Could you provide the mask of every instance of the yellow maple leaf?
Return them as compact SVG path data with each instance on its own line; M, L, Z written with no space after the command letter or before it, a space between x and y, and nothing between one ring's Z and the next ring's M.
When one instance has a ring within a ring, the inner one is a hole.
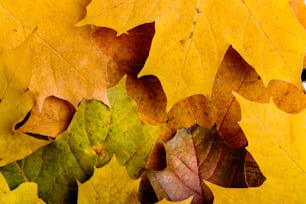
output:
M80 28L76 28L72 25L79 20L85 13L85 7L88 2L87 0L60 0L52 1L38 0L28 1L18 0L14 1L8 0L0 0L0 19L1 23L0 44L0 50L14 47L22 42L27 34L37 27L31 47L32 57L31 62L33 69L33 74L30 84L30 88L34 93L40 109L46 97L51 96L55 96L66 100L70 102L76 107L83 98L90 99L94 98L103 101L107 104L107 98L105 90L107 85L106 73L107 63L106 57L94 47L91 41L91 28L87 26Z
M218 132L224 141L233 147L243 147L248 143L238 123L241 117L239 104L234 98L232 91L234 90L244 97L250 100L262 103L268 103L271 96L276 105L282 110L289 113L300 113L306 106L306 94L291 83L275 80L270 81L268 87L265 87L261 79L251 66L248 65L234 49L229 48L218 70L214 83L212 96L210 100L202 95L194 95L180 101L174 105L170 111L166 114L166 106L165 95L157 78L152 76L144 76L138 79L129 76L127 82L127 89L128 93L137 103L139 112L151 121L162 123L167 122L167 126L174 130L182 128L187 128L195 124L209 128L216 124Z
M149 56L140 75L152 74L158 76L168 98L167 111L179 100L194 94L210 95L216 72L228 47L232 45L249 64L254 67L266 85L272 79L279 79L291 82L302 88L300 80L302 62L306 46L306 38L304 29L298 22L291 9L287 0L248 0L244 1L236 0L222 1L224 0L183 0L179 1L159 0L139 0L123 1L111 0L107 1L93 0L87 10L87 16L76 25L94 24L94 25L113 28L120 34L140 24L155 21L156 31Z
M78 183L78 203L82 204L93 203L139 203L137 196L138 187L141 179L133 180L129 177L124 166L120 166L116 158L113 156L111 160L108 164L101 168L95 168L94 174L89 180L84 183Z
M0 58L0 167L14 161L21 159L30 154L41 146L47 145L49 141L37 139L33 137L17 132L14 128L17 123L22 121L26 114L29 112L33 105L34 100L32 94L27 89L31 75L31 69L29 43L32 39L32 35L18 48L1 53Z
M306 152L305 148L306 142L306 109L298 114L288 114L278 109L272 101L267 104L262 104L249 101L236 94L234 94L241 107L242 115L242 119L239 123L247 137L249 144L247 148L251 153L259 165L263 174L267 179L259 188L237 189L226 189L207 182L208 186L212 189L215 199L215 203L302 203L305 201L306 183Z
M2 173L0 173L0 203L3 204L16 204L20 203L33 204L44 204L45 202L38 197L37 192L37 184L33 182L25 182L20 185L15 189L11 191Z

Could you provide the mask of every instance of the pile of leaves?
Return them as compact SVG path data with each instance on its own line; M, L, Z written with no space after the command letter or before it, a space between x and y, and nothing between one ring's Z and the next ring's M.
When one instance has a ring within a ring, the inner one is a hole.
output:
M278 203L283 202L300 203L304 201L306 189L306 96L302 87L301 76L306 45L305 20L305 6L302 0L291 1L283 0L230 0L225 2L220 0L184 0L178 1L158 0L92 0L61 0L47 1L0 0L0 18L1 22L0 49L0 203L192 203Z

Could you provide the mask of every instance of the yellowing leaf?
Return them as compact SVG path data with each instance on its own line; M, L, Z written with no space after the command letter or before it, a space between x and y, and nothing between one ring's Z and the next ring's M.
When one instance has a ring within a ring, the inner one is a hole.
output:
M91 31L90 27L75 28L72 24L81 19L85 12L85 7L87 0L58 0L54 1L36 0L26 2L22 0L10 1L12 0L0 0L0 16L1 22L0 45L0 50L14 47L22 42L27 34L31 32L35 27L38 30L33 34L34 38L31 44L31 58L30 62L33 69L33 75L30 82L30 88L34 93L40 109L46 97L51 96L55 96L68 101L76 107L83 98L90 99L94 98L103 101L107 103L106 91L107 81L105 80L107 64L107 58L92 45L91 38Z
M276 107L271 100L269 104L261 104L248 101L237 94L235 96L241 106L242 116L241 122L239 123L246 135L249 143L248 149L252 154L259 165L263 173L267 179L259 188L237 189L226 189L207 183L214 193L216 203L278 203L284 202L293 203L302 203L305 201L306 183L306 154L305 150L306 140L306 109L302 112L298 114L290 114L283 112Z
M84 183L78 183L78 204L84 204L115 203L139 203L137 196L140 179L136 180L132 180L127 173L125 167L119 165L119 163L114 156L109 163L102 168L96 168L93 175L89 180Z
M19 133L14 130L15 125L23 119L33 106L33 97L27 88L28 88L32 70L31 68L29 44L32 39L32 35L27 41L19 47L13 50L3 52L0 56L0 142L0 167L14 161L21 159L30 154L40 147L49 143L49 141L41 140Z
M168 98L167 111L178 101L191 95L198 94L210 95L216 73L226 51L231 44L252 67L253 66L266 84L273 79L279 79L291 82L301 87L300 77L303 57L306 47L306 36L303 27L299 24L290 7L287 0L249 0L245 1L231 0L225 4L223 0L184 0L180 1L156 0L109 1L93 0L87 10L87 16L76 25L94 24L98 26L114 28L119 35L140 24L155 21L156 32L154 36L150 53L145 65L140 75L152 74L158 76Z
M0 172L0 203L3 204L17 204L21 203L32 204L41 204L46 203L39 199L39 198L37 194L37 185L36 183L28 182L23 183L15 189L12 191L10 190L8 185L3 175Z

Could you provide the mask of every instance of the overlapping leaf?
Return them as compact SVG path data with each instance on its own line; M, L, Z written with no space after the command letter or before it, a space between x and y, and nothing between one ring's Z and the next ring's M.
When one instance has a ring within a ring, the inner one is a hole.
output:
M136 104L125 94L125 79L122 79L120 83L115 87L109 90L108 94L112 108L109 108L97 101L86 101L82 102L71 123L67 130L62 134L51 144L23 160L5 167L1 170L4 174L12 187L24 181L26 176L28 180L37 182L39 186L39 191L42 198L46 201L57 202L61 203L65 202L69 202L69 196L74 196L76 185L76 179L82 182L92 173L94 165L101 166L108 162L114 153L121 165L125 165L130 176L134 178L139 177L145 166L147 158L159 133L160 127L157 127L144 124L138 117Z
M214 85L211 103L214 105L217 111L217 117L216 122L218 131L221 137L230 145L236 147L240 147L246 145L246 139L237 122L241 119L240 108L232 93L233 90L248 99L254 101L264 103L268 102L271 96L276 105L281 109L289 113L297 113L306 108L306 96L302 91L292 84L276 80L270 82L266 88L262 80L254 70L254 69L247 64L235 50L229 49L226 54L217 74Z
M97 107L103 106L97 102L83 102L80 106L67 130L56 138L54 142L47 146L39 150L22 160L15 162L4 167L1 170L8 182L11 188L13 188L25 181L31 181L38 184L39 192L40 197L46 202L59 203L66 203L76 200L76 180L84 181L86 179L91 175L98 156L91 146L91 140L98 140L104 136L97 134L93 137L86 132L87 126L85 116L87 112L86 109L99 112ZM91 119L98 121L101 116L97 115Z
M107 102L106 92L107 82L105 79L107 66L107 57L97 50L91 41L91 31L90 27L75 28L72 24L79 20L85 13L85 7L88 2L87 0L58 0L49 2L42 0L27 1L19 0L14 1L6 0L0 0L0 7L1 31L0 36L0 50L15 47L23 42L26 36L35 28L37 27L31 47L32 56L30 62L33 68L33 75L30 82L30 88L34 93L40 110L46 97L51 96L55 96L68 101L76 107L83 98L92 99L92 98Z
M247 161L248 153L243 149L234 149L229 147L220 140L215 131L197 127L190 133L184 129L179 130L173 139L166 143L165 147L167 156L167 168L162 171L149 171L148 174L151 183L159 199L164 198L174 201L180 201L193 195L193 203L212 202L212 197L210 190L203 184L203 180L205 179L223 186L232 187L259 186L264 181L264 177L262 176L256 163Z
M257 188L241 189L226 189L209 184L215 196L216 203L278 203L282 202L299 203L304 202L304 194L306 190L306 176L305 172L306 168L306 154L305 150L306 138L306 109L300 113L295 115L286 113L278 109L271 100L269 104L261 104L249 101L236 94L236 98L241 106L242 114L242 121L239 123L246 135L250 145L247 148L252 154L258 163L267 179L262 186Z
M109 88L117 84L124 74L137 74L142 68L144 64L149 53L151 43L154 32L154 23L151 23L138 26L128 31L129 32L116 37L116 31L108 28L98 28L92 35L92 39L96 46L104 53L110 58L108 61L107 75L102 77L105 77L109 83Z
M152 76L145 76L138 79L132 75L127 78L127 92L131 98L133 98L137 103L139 113L142 118L150 123L155 124L163 124L167 121L166 108L166 97L159 81L156 77Z
M1 53L0 58L0 132L0 167L14 161L21 159L30 154L41 146L47 145L50 141L40 140L15 131L15 125L23 119L33 106L33 97L27 88L28 88L32 70L31 67L30 58L31 54L29 48L29 44L32 39L32 36L28 39L19 47L15 49Z
M240 108L232 93L233 90L250 100L261 102L268 102L271 96L279 108L289 113L297 113L303 110L306 106L306 95L294 85L276 80L271 81L266 88L263 82L253 68L248 65L234 49L230 48L225 55L217 73L215 80L211 100L201 95L195 95L182 100L175 104L170 111L166 114L165 96L161 86L158 80L151 76L147 76L136 79L132 77L128 77L127 90L129 94L137 103L140 113L151 121L159 123L163 123L167 122L167 126L173 130L189 127L195 123L210 129L216 123L219 136L229 144L234 147L242 147L246 145L247 141L242 131L237 122L240 120Z
M96 46L105 54L109 57L106 68L107 72L107 75L102 77L108 82L108 86L111 87L117 84L125 73L138 73L142 67L147 56L154 31L154 25L150 24L143 25L129 31L128 35L121 35L120 37L116 37L116 32L111 29L101 28L92 33L92 38L95 46ZM30 117L20 129L21 132L38 134L53 137L55 137L66 129L70 121L75 110L68 102L55 97L48 97L44 102L41 109L35 106L31 111Z
M15 189L12 191L10 190L8 185L3 175L0 172L0 203L5 204L16 204L20 203L35 204L43 204L44 202L40 199L39 198L37 194L37 184L31 182L27 182L23 183Z
M155 21L156 31L149 56L140 75L151 74L156 75L160 80L167 96L168 102L168 110L178 101L191 95L198 94L210 95L215 75L224 55L230 44L234 47L249 64L253 66L266 84L273 79L281 79L300 86L300 69L306 46L305 33L302 27L298 22L290 8L287 0L277 1L273 0L265 1L261 0L253 1L230 0L226 4L221 0L187 0L174 2L165 0L152 0L146 1L140 0L126 1L107 1L95 0L88 6L87 15L78 25L91 24L113 28L120 34L140 24Z
M140 179L136 180L131 180L124 167L119 165L119 163L114 156L109 163L102 168L95 169L93 176L89 180L84 183L78 183L78 204L85 204L92 203L90 204L109 203L139 203L137 196Z
M71 120L75 110L73 106L67 102L54 97L48 97L44 102L44 104L41 110L38 110L38 108L34 108L32 109L28 119L19 129L20 132L29 133L38 135L42 135L54 138L64 131L68 126Z
M212 201L209 189L202 183L203 179L228 187L257 186L263 181L257 165L245 150L232 148L228 146L239 147L246 145L244 134L236 123L240 118L240 107L233 97L232 90L254 101L267 102L272 95L276 106L289 113L298 113L294 116L282 112L270 104L262 112L260 105L247 113L245 106L254 107L239 97L238 101L242 104L243 117L241 125L248 138L251 150L268 180L262 187L237 190L231 194L232 190L222 189L230 194L226 199L237 198L237 193L246 192L248 202L258 201L267 202L265 198L278 202L277 192L285 192L280 199L299 202L305 189L305 152L302 146L305 142L305 117L306 95L298 90L301 64L306 44L305 32L294 17L287 0L250 1L229 0L226 5L222 0L184 0L180 1L154 0L111 1L93 0L89 7L87 16L79 25L89 23L115 28L119 35L134 27L128 34L115 38L116 32L106 28L99 28L93 33L90 27L74 28L73 24L84 16L88 0L70 0L46 2L42 0L24 1L0 0L0 18L2 31L0 35L0 51L15 47L23 42L26 36L36 28L30 47L31 54L27 51L22 55L21 51L10 57L6 54L2 61L9 61L16 67L4 66L0 69L1 82L0 86L1 138L0 165L20 159L47 142L32 138L20 132L28 132L55 136L66 128L74 110L68 103L52 98L51 102L45 98L52 95L68 101L76 107L82 98L96 98L108 104L104 88L114 86L125 73L132 73L127 83L129 95L137 101L141 117L153 124L168 123L160 137L170 138L174 130L197 123L210 128L216 123L218 132L225 143L212 132L199 128L190 132L181 130L166 146L168 167L162 172L149 172L150 178L158 197L178 201L193 195L193 202ZM76 202L76 178L83 183L92 173L95 166L104 166L115 153L120 164L126 166L129 176L136 178L141 174L160 128L154 128L145 125L139 120L136 106L124 92L124 80L118 86L109 91L110 108L97 101L83 101L68 129L51 144L37 151L29 157L1 168L12 189L25 181L36 181L39 186L39 194L48 202L57 203ZM151 52L141 75L154 74L159 78L168 98L167 110L174 106L167 115L165 95L157 78L150 76L135 78L145 61L156 26L156 31ZM26 88L34 91L39 107L32 110L30 120L15 132L14 127L31 109L34 101ZM284 170L290 169L285 177L263 159L267 155ZM302 23L301 7L295 0L290 3ZM280 130L271 120L293 125ZM38 121L52 121L55 125L45 124L37 129ZM110 171L115 168L112 161L102 169ZM116 194L108 200L129 197ZM270 80L275 78L286 80L295 84ZM33 65L33 76L31 80L29 64ZM216 201L223 198L216 189ZM281 187L294 185L292 191ZM156 22L140 26L135 26L148 22ZM260 77L254 71L247 63L254 67ZM163 154L156 151L155 158ZM135 185L132 202L135 202ZM111 182L107 187L113 187L115 182ZM230 44L238 53L229 49ZM43 118L33 122L31 118ZM60 109L66 114L58 115ZM198 93L213 97L206 98ZM110 192L118 190L114 186ZM248 62L243 61L239 54Z

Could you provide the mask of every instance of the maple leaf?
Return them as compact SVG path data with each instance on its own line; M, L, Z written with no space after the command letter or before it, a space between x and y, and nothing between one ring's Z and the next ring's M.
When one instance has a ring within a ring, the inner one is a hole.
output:
M0 136L1 140L0 147L0 167L14 161L21 159L30 154L41 146L48 145L49 141L37 139L15 131L14 126L22 120L33 105L33 97L27 89L28 87L31 75L31 69L29 44L32 39L31 35L22 45L15 49L7 51L1 53L0 58L0 111L1 115L0 120Z
M120 37L116 37L116 32L111 29L101 28L92 33L92 38L95 45L104 53L109 57L108 65L107 72L107 76L103 76L108 82L108 87L112 87L118 83L125 73L135 73L139 72L141 67L142 67L147 56L154 30L154 25L148 24L147 25L143 25L129 31L128 35L121 35ZM70 121L75 110L70 104L55 97L49 97L44 101L41 111L35 105L31 112L30 117L19 130L23 132L47 136L51 137L55 137L66 129Z
M196 94L210 95L217 70L228 47L232 45L251 66L253 66L266 85L273 78L291 82L301 87L300 78L302 62L306 46L306 41L304 29L298 22L290 8L287 0L277 1L273 0L265 1L261 0L253 1L246 1L232 0L225 5L222 0L186 0L173 2L165 0L154 0L144 1L140 0L124 1L109 1L93 0L87 8L87 16L76 25L93 24L99 26L112 28L116 30L119 35L140 24L155 21L156 32L152 44L150 54L140 75L152 74L157 76L160 80L167 96L167 111L178 101L189 96Z
M31 44L31 62L33 73L29 87L34 93L39 109L42 109L43 102L47 96L55 96L68 101L76 107L83 98L90 99L94 98L102 101L107 104L107 98L106 93L107 81L103 80L106 74L107 62L107 57L97 50L91 41L91 28L87 26L80 28L73 27L73 23L79 20L84 14L87 0L67 0L63 1L59 0L50 2L39 0L30 1L26 3L22 0L13 1L7 0L0 0L1 31L0 38L0 50L14 47L22 42L29 33L35 28L38 30L33 34L33 40Z
M240 107L232 93L233 90L249 100L264 103L269 102L271 96L276 105L281 109L289 113L297 113L306 108L306 95L299 89L292 84L275 80L270 81L266 88L262 80L258 75L253 68L248 65L235 50L231 48L227 52L216 76L212 95L211 102L217 111L216 121L218 132L224 141L234 147L238 147L245 146L247 143L243 132L237 122L241 119Z
M298 114L288 114L278 109L272 101L267 104L262 104L249 101L236 94L234 94L241 107L242 115L242 119L239 123L246 135L249 142L247 149L251 152L261 168L261 170L267 179L262 186L257 188L239 189L226 189L207 183L207 184L213 191L216 203L271 203L289 202L296 203L303 203L305 198L304 194L306 190L306 177L305 173L306 167L305 147L306 141L306 109Z
M74 116L67 130L57 137L54 142L22 160L8 165L2 168L1 171L7 179L10 186L13 187L25 181L32 181L38 183L39 189L39 195L47 202L61 203L70 202L75 194L76 188L76 180L83 182L92 174L94 166L103 166L110 160L113 154L115 154L120 164L125 165L129 175L134 178L139 177L145 167L146 161L158 135L160 127L145 124L138 118L137 107L134 101L129 98L125 92L125 78L123 78L118 85L108 90L111 108L95 100L89 101L83 101Z
M233 90L237 92L250 100L264 103L269 101L271 96L279 108L289 113L297 113L302 111L306 106L306 95L294 85L276 80L270 81L267 88L253 68L249 66L233 48L229 48L226 53L217 73L215 80L211 100L201 95L194 95L180 101L172 107L170 111L166 113L165 95L157 78L150 76L145 76L138 79L134 77L128 77L127 84L127 92L137 103L138 109L141 115L148 119L146 121L152 121L159 124L166 123L168 128L175 130L182 128L188 128L194 124L198 124L204 127L211 128L215 123L217 126L218 133L222 139L232 147L242 147L246 145L247 141L240 127L237 122L240 120L240 108L232 93Z
M82 204L93 203L139 203L137 196L140 179L136 180L131 180L129 176L126 171L125 167L119 165L119 164L115 157L113 157L108 164L107 164L102 168L96 168L93 175L89 180L84 183L78 183L78 203Z
M105 124L104 131L99 133L104 135L104 141L96 144L95 149L100 156L98 163L98 165L104 165L111 157L113 152L121 165L125 165L130 176L133 178L139 177L144 167L149 154L159 134L161 127L149 125L142 122L138 115L137 106L135 102L129 98L125 91L125 85L126 79L125 77L118 83L120 84L108 90L108 96L111 106L110 110L104 105L105 111L104 118Z
M193 196L193 203L211 202L211 191L203 184L202 180L206 179L223 186L243 187L247 185L252 186L259 186L264 180L256 163L251 163L246 160L248 153L243 149L233 149L224 144L217 135L215 130L209 130L205 128L197 127L190 133L185 129L179 129L174 138L167 142L165 146L167 157L167 168L162 171L149 171L148 176L153 187L159 199L164 198L168 198L173 201L179 201L188 197Z
M44 202L40 199L39 198L37 194L37 185L36 183L28 182L23 183L15 189L11 191L3 175L0 172L0 202L3 204L21 203L34 204L43 204Z

